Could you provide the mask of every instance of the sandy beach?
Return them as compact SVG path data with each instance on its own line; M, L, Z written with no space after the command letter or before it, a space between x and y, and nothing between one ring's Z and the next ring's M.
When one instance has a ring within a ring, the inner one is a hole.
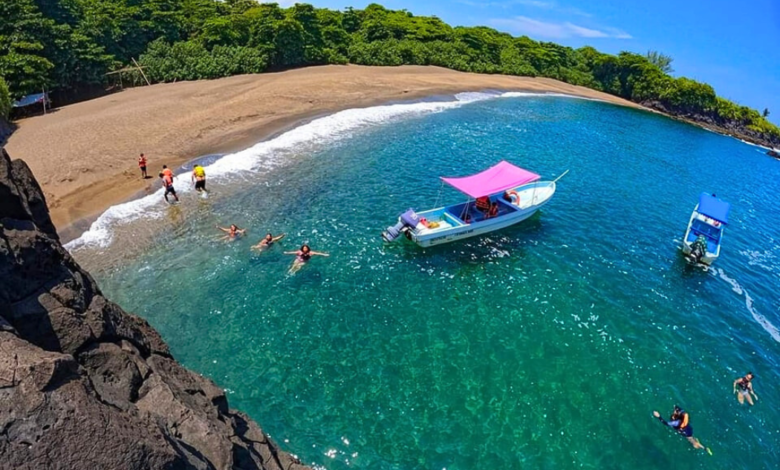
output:
M62 231L78 220L90 218L140 192L156 189L159 184L155 175L163 164L174 167L199 156L241 150L310 118L350 108L371 106L392 101L411 100L429 96L491 89L567 93L638 108L637 104L600 92L550 79L462 73L436 67L409 66L395 67L370 67L349 65L313 67L275 73L238 76L211 81L181 82L128 89L105 97L60 108L49 114L21 120L6 147L12 158L26 160L43 188L55 225ZM140 152L147 155L150 179L142 180L136 163Z

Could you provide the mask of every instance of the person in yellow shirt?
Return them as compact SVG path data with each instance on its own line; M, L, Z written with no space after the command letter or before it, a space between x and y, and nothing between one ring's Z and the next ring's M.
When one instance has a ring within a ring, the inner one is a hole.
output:
M205 171L203 167L197 164L195 164L193 168L192 176L192 180L194 183L196 191L201 192L207 192L206 187L206 178Z

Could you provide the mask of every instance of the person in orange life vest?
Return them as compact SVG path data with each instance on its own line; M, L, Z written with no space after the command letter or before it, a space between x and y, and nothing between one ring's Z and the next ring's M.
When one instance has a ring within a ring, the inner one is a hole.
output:
M162 171L161 171L163 175L168 176L172 179L173 179L174 175L172 171L166 166L168 165L163 165L162 167Z
M706 449L697 438L693 437L693 429L689 421L689 414L675 404L674 409L669 421L664 420L656 410L652 414L664 424L672 428L687 439L696 449Z
M499 211L498 204L497 202L493 202L490 207L486 216L486 218L493 218L497 216Z
M223 228L216 224L216 228L228 234L220 239L225 239L234 240L246 233L246 229L241 229L234 224L231 224L229 228Z
M146 179L148 178L147 171L147 160L144 154L142 153L141 153L138 159L138 164L142 175L142 179Z
M475 207L482 212L486 214L490 209L491 206L489 197L487 196L484 196L477 198L475 202Z
M168 194L172 194L176 202L180 201L178 197L173 186L173 178L172 173L169 169L167 175L163 172L159 173L159 177L161 178L163 186L165 189L164 197L166 202L170 202L168 198ZM165 166L164 169L168 169Z

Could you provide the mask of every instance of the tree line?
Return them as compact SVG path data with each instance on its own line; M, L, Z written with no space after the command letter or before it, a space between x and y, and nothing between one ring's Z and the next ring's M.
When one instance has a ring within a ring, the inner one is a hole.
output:
M780 130L755 110L718 97L711 86L687 78L670 76L672 59L656 52L604 54L591 47L573 48L503 33L487 27L452 27L435 17L416 16L404 10L394 12L374 3L362 10L335 11L300 3L285 9L274 3L260 4L253 0L1 0L0 11L0 95L0 113L7 113L9 99L40 91L42 87L74 95L106 84L106 73L124 67L136 58L152 82L207 79L318 64L411 65L434 65L467 72L547 77L599 90L679 116L741 130L768 141L780 142Z

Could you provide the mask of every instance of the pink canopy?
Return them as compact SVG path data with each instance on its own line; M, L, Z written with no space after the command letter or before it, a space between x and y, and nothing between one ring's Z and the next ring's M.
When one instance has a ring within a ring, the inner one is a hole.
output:
M480 173L465 177L455 178L440 178L445 182L458 190L471 197L476 198L494 194L528 183L539 180L540 176L534 173L513 165L505 161L502 161L494 166Z

